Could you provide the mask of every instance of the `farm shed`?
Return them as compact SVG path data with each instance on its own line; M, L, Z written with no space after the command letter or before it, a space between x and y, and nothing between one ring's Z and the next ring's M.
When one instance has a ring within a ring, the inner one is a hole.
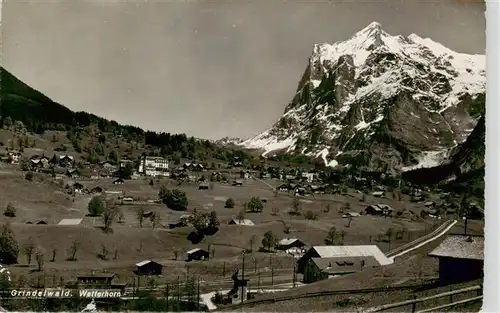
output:
M304 274L305 265L313 258L317 258L354 257L367 257L371 256L375 258L379 265L386 265L394 263L385 256L383 252L375 245L355 245L353 246L314 246L307 251L297 262L298 268L298 272Z
M134 272L138 275L162 275L163 265L160 264L151 260L146 260L136 264L136 269Z
M208 260L209 258L209 252L200 248L194 248L194 249L187 251L188 259L187 258L188 261L197 260Z
M447 284L479 279L484 277L483 267L484 265L484 236L459 235L448 235L439 246L429 253L429 256L439 258L439 278L441 283Z
M302 248L306 245L303 242L296 238L284 238L278 242L277 249L282 250L287 250L291 248Z
M365 208L365 213L369 215L388 215L392 214L393 210L389 205L381 204L374 204L376 205L371 205Z

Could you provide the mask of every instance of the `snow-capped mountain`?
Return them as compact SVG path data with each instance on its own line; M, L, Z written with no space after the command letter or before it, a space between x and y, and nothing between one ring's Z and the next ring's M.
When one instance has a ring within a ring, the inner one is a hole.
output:
M323 159L326 165L333 166L339 164L365 165L372 169L388 168L406 170L421 166L435 166L449 153L450 149L465 141L484 111L485 80L485 55L471 55L455 52L429 39L413 34L407 37L390 35L383 31L379 23L373 22L346 41L329 44L325 43L315 45L307 67L299 83L295 97L287 106L283 115L271 128L256 136L239 143L246 148L263 149L263 156L275 153L299 153Z

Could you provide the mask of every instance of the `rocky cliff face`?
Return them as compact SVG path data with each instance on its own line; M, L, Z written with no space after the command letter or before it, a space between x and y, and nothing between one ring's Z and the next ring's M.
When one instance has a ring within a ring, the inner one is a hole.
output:
M288 104L283 115L272 127L260 134L240 143L245 148L262 149L264 156L278 153L305 154L314 158L322 158L326 165L333 166L340 164L366 167L375 170L409 170L419 167L435 166L450 154L451 150L467 139L484 110L485 79L485 56L457 53L429 39L424 39L414 34L407 37L390 35L383 31L379 23L373 22L348 40L331 44L319 44L314 46L312 55L292 101Z

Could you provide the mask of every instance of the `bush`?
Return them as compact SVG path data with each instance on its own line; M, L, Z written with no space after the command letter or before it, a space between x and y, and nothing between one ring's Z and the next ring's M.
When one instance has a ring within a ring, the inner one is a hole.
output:
M94 216L98 216L102 214L104 210L104 204L102 199L98 196L94 196L89 202L88 205L88 210L90 214Z
M308 220L316 220L318 217L317 213L313 212L309 210L309 211L306 212L304 217Z
M228 198L225 203L225 206L223 207L228 208L234 208L234 200L232 198Z
M16 215L16 208L10 203L9 203L6 208L4 212L4 215L8 217L15 217Z
M262 212L263 210L263 204L259 197L252 197L248 203L247 204L247 210L250 212Z
M29 171L28 171L25 176L25 179L29 181L32 181L33 179L33 172Z

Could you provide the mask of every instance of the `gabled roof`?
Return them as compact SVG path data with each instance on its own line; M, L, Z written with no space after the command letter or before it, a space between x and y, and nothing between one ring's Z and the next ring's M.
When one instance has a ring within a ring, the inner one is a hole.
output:
M321 258L346 257L364 257L373 256L377 261L381 265L386 265L394 263L387 258L381 250L375 245L355 245L353 246L314 246L312 247Z
M145 260L143 261L142 261L138 263L136 263L136 266L139 267L143 266L150 263L153 263L160 264L151 260Z
M454 235L450 235L444 239L444 240L439 246L429 253L429 256L438 257L445 257L463 259L484 260L484 237L482 236Z
M60 225L79 225L82 221L84 219L80 218L73 218L71 219L61 219L61 221L57 224Z
M247 219L241 219L241 221L237 218L233 218L230 222L230 224L242 225L249 226L254 226L254 224L251 220Z
M295 238L283 238L285 239L281 239L278 244L284 246L289 245L297 241L301 241L299 239Z
M188 251L187 250L187 254L191 254L196 252L201 251L208 253L207 251L200 248L195 248L193 249L192 249Z

